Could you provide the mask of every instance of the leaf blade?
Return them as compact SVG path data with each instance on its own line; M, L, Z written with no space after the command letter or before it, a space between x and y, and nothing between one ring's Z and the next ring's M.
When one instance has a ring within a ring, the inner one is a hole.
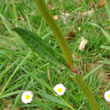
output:
M64 57L55 50L45 43L42 39L32 32L21 28L14 28L13 30L18 33L23 40L33 51L38 53L38 54L44 58L48 59L50 62L56 63L60 63L65 64L65 60Z
M59 104L67 107L69 106L63 101L56 97L43 92L41 93L37 93L39 94L47 99Z

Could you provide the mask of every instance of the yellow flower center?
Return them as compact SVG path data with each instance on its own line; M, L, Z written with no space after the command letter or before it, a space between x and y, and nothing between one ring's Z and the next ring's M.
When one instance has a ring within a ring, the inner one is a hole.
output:
M62 92L62 88L58 88L58 92Z
M30 95L26 95L26 99L29 100L30 99Z
M110 94L109 93L108 98L110 98Z

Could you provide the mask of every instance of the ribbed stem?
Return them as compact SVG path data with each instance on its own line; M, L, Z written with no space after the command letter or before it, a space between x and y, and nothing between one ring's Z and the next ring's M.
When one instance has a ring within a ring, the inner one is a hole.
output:
M73 79L79 86L86 96L92 108L92 110L99 110L99 108L96 100L93 94L83 79L78 75L76 75L74 79L73 77Z
M63 53L66 60L67 67L68 65L70 68L74 68L74 64L72 56L69 49L67 45L67 43L61 30L53 18L47 7L45 2L43 1L45 0L35 0L35 1L40 12L43 17L46 21L49 26L55 35L56 38L61 48Z
M53 18L51 14L48 9L44 0L35 0L35 2L37 6L37 7L39 10L41 14L45 20L46 22L49 26L55 35L56 38L61 48L63 53L66 60L67 66L72 70L70 71L74 71L75 67L72 56L69 49L63 34L59 27ZM82 90L86 96L92 108L92 110L99 110L99 108L96 100L95 99L94 95L93 94L87 85L82 78L78 75L76 75L73 80L77 83Z

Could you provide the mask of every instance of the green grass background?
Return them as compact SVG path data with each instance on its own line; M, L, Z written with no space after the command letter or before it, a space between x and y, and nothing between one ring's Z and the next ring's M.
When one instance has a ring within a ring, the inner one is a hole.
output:
M70 105L75 107L75 110L90 110L90 106L85 96L78 86L69 76L68 73L71 73L66 69L62 69L59 65L51 64L44 59L43 59L35 53L31 52L31 50L26 46L22 40L16 33L12 31L12 28L17 27L22 27L30 30L36 33L50 45L55 49L60 52L62 52L52 32L41 16L37 9L36 5L34 4L34 0L0 0L0 93L1 91L0 98L0 110L2 110L8 106L6 105L10 105L10 110L15 110L17 106L21 110L70 110L70 108L64 106L59 104L56 99L56 102L51 100L51 96L55 97L55 95L46 87L47 83L52 89L55 85L59 83L63 83L66 87L66 93L62 97L65 101L69 103ZM87 22L92 22L99 25L109 33L110 29L106 29L110 24L110 12L108 9L110 6L110 0L106 1L107 5L98 9L96 6L100 0L95 0L94 3L95 3L94 12L92 16L87 16L82 18L83 20L83 24L78 17L78 12L84 12L92 9L90 6L90 0L82 0L82 2L78 2L78 0L46 0L51 3L49 4L56 9L50 10L53 16L57 14L59 18L57 22L61 28L65 35L72 30L76 32L75 37L70 41L68 41L68 44L73 56L79 56L75 60L76 65L77 65L81 75L85 80L88 85L95 95L101 110L109 110L109 104L105 100L103 96L105 91L110 89L110 85L109 81L105 81L103 77L107 77L109 73L110 69L110 60L109 62L110 56L110 49L105 49L107 48L102 49L101 46L110 46L109 42L106 39L102 32L97 28L91 25ZM22 92L27 90L31 90L34 94L33 100L31 104L23 104L20 99ZM83 52L79 51L78 47L80 43L82 36L89 41L85 48ZM61 12L70 13L71 17L65 25L61 17ZM101 72L105 72L102 78L98 78ZM78 31L78 27L81 27L81 32Z

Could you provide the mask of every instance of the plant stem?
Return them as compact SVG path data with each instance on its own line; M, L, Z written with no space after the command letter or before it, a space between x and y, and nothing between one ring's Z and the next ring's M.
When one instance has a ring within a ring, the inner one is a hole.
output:
M61 48L63 53L66 60L67 65L71 70L72 72L75 68L75 67L73 59L67 44L63 34L59 27L53 18L51 14L48 9L44 0L35 0L35 2L37 6L37 7L39 10L41 14L51 29L55 35L56 38ZM96 100L95 99L95 98L91 91L88 87L87 85L82 78L78 75L77 74L74 78L74 80L79 86L83 91L87 98L92 108L92 110L99 110L99 108Z
M73 79L79 86L85 94L88 99L89 103L91 104L92 110L99 110L98 104L97 103L93 94L83 79L78 75L76 75Z
M68 67L69 66L71 68L75 68L72 56L71 57L71 53L67 45L67 43L62 32L57 24L53 18L47 7L45 2L43 1L45 0L35 0L36 3L39 10L41 14L44 18L51 29L55 35L56 38L59 43L59 44L66 59L66 63Z

